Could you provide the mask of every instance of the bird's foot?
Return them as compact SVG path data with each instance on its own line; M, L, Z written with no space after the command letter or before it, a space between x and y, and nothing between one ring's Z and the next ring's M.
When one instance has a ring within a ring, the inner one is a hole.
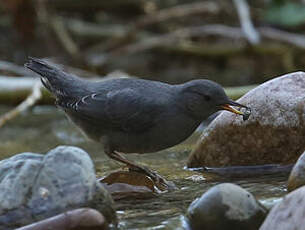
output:
M157 188L161 191L168 190L172 190L176 189L176 187L173 182L168 181L162 177L162 176L155 172L151 170L146 167L141 165L141 166L134 163L128 160L122 156L119 152L115 151L108 155L111 157L111 158L123 163L128 167L129 171L132 171L141 173L147 175L154 183Z
M151 170L148 168L144 166L140 166L139 165L135 166L129 166L129 171L133 171L145 174L147 176L153 181L158 189L162 191L165 190L172 190L176 189L176 187L173 182L168 181L156 172Z

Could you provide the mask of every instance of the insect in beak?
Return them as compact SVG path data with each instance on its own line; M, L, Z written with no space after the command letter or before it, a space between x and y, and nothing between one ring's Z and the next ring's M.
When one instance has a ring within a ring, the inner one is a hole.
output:
M227 103L222 105L220 105L221 109L229 111L236 114L244 116L243 117L243 121L248 120L248 119L251 114L251 109L248 107L231 100ZM233 106L241 108L245 108L246 110L243 112L232 107L230 106Z

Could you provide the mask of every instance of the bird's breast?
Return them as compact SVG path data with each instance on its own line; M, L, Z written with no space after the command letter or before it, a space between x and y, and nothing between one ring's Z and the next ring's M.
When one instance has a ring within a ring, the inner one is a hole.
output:
M166 119L166 122L161 121L153 127L145 132L139 133L111 132L108 136L109 145L115 150L126 153L146 153L159 151L176 145L180 143L189 137L195 130L199 126L200 122L188 119L181 121L176 118L172 118L171 120Z

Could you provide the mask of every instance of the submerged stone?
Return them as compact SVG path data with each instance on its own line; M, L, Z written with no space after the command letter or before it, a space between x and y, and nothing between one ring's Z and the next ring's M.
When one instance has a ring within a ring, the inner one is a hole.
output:
M176 189L175 185L171 182L165 180L161 182L161 181L157 182L152 179L148 176L142 173L135 172L129 171L118 171L110 174L104 178L100 180L103 185L110 193L115 200L126 199L130 198L143 199L154 197L157 194L164 191Z
M11 229L32 223L58 214L73 209L81 207L88 207L97 208L105 217L110 222L115 221L115 212L113 208L113 202L109 194L96 180L94 166L88 154L82 150L76 147L60 146L50 151L45 155L30 153L22 153L0 162L0 229Z
M237 101L251 108L252 113L248 120L244 121L240 116L224 111L205 129L197 145L191 154L187 162L188 167L201 167L205 166L209 167L235 165L279 164L285 164L294 163L305 148L305 73L301 72L296 72L276 78L265 83L252 90Z
M266 209L261 205L257 201L251 194L242 188L234 184L224 183L213 187L206 192L199 198L192 202L189 207L186 215L188 224L189 224L192 230L200 230L204 229L215 230L221 230L225 229L230 230L242 229L249 230L257 230L262 223L266 215Z
M273 207L267 217L260 229L261 230L300 230L304 229L305 223L305 186L303 186L290 193L284 197L282 201Z
M292 191L304 185L305 185L305 151L299 158L297 162L294 166L290 174L287 185L288 191Z

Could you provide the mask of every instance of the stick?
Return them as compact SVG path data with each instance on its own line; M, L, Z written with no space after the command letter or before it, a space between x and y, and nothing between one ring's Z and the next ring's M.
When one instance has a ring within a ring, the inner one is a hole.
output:
M205 1L203 2L198 2L186 4L182 4L177 6L172 7L163 9L151 14L147 16L144 16L137 20L134 25L137 28L142 27L153 24L162 22L167 20L181 17L185 17L190 15L208 13L216 14L220 11L218 4L212 1Z
M259 30L262 35L263 36L270 39L275 40L281 41L295 45L297 47L305 49L305 36L300 34L293 33L281 30L268 27L263 27L259 28Z
M49 23L51 27L57 36L62 45L68 54L70 54L72 57L79 56L80 53L77 44L74 42L66 28L61 18L57 16L53 15L52 15Z
M0 129L7 121L11 120L17 116L22 112L28 109L36 103L41 97L41 83L37 81L34 85L32 89L32 93L20 104L17 107L1 116L0 119Z
M142 17L135 22L130 25L130 29L125 33L125 35L117 39L111 40L103 46L103 51L111 51L119 48L136 40L137 34L140 33L139 29L152 24L164 22L164 21L177 18L184 17L196 14L211 13L215 14L219 12L219 6L215 2L211 1L191 3L176 6L163 9L151 14L147 16Z
M240 28L236 27L232 27L224 25L218 24L212 24L214 25L209 25L189 27L176 30L167 34L152 36L146 39L143 39L139 41L122 47L114 50L108 54L103 53L94 55L94 58L88 58L90 61L90 65L95 66L99 66L105 64L113 58L115 58L119 55L133 54L158 47L166 48L170 48L184 44L186 39L193 36L203 37L205 36L214 35L231 38L232 39L247 39L246 35L243 32ZM302 49L305 49L305 36L276 29L266 27L258 28L262 36L270 39L285 42L293 45ZM263 50L267 50L266 46L262 45ZM256 47L259 51L261 47L257 45Z

